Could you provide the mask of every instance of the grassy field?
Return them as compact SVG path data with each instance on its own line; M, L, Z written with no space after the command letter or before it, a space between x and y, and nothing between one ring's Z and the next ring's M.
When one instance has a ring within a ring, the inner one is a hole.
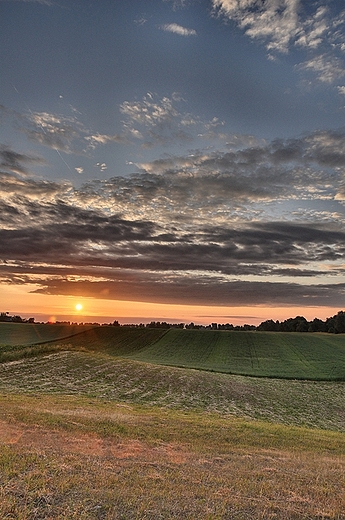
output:
M168 330L144 328L110 327L100 327L84 331L77 328L71 330L67 337L62 337L68 330L56 327L56 337L54 338L54 326L42 326L38 330L41 341L45 337L53 342L38 350L73 349L82 349L155 364L174 366L250 376L312 380L345 380L345 334L299 333L249 332L173 329ZM21 344L27 345L31 325L6 324L9 330L12 326L14 330L11 344L0 347L0 359L6 360L15 359L16 350L24 354ZM0 343L7 343L10 336L6 329L4 336L0 325ZM29 329L25 341L21 341L20 334L25 332ZM39 352L35 346L31 352L26 349L26 354ZM36 330L32 328L32 338Z
M82 325L49 324L24 324L8 323L2 322L0 325L0 346L8 346L31 345L43 342L54 341L59 339L66 338L82 333L93 328L92 326Z
M345 520L345 382L243 376L214 371L217 367L234 363L255 368L254 359L261 359L274 348L278 350L269 360L259 362L261 367L277 366L279 349L303 350L308 359L307 369L327 363L327 342L331 352L341 360L343 336L304 334L283 335L279 344L280 333L232 333L228 336L221 331L190 331L101 327L55 342L33 346L13 345L2 346L3 361L0 365L0 518L23 520L45 519L118 520L144 519L231 520L273 519L292 520ZM291 371L294 364L290 352L286 355ZM205 371L176 365L197 366L198 362ZM168 358L167 350L169 345L174 345ZM200 333L207 337L207 346Z
M141 351L131 355L132 359L172 365L227 373L280 378L307 379L345 380L345 335L288 333L184 330L172 329L153 344Z
M20 394L2 396L0 400L0 517L22 520L45 519L91 519L114 520L149 519L228 520L277 519L281 520L314 519L344 520L345 507L345 475L344 434L303 428L281 426L259 421L247 421L222 415L116 403L112 401L72 396L52 396L43 393L35 396Z

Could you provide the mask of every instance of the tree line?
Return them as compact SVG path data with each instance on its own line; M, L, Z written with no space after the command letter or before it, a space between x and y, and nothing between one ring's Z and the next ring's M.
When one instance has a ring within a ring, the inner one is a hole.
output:
M242 325L234 325L230 323L221 324L215 322L208 325L197 325L192 322L188 324L182 323L171 323L164 321L151 321L150 323L130 324L121 325L117 319L111 323L103 325L113 326L168 329L172 328L185 329L227 330L242 331L256 331L289 332L306 332L311 333L316 332L333 333L337 334L341 333L345 333L345 311L340 311L335 315L324 320L318 318L308 321L304 316L297 316L294 318L289 318L283 321L269 319L260 323L258 326L246 324ZM35 323L35 318L30 318L26 319L16 315L12 316L7 312L0 312L0 322L25 323ZM100 326L100 323L93 323L88 325ZM57 323L70 324L70 322L55 322Z

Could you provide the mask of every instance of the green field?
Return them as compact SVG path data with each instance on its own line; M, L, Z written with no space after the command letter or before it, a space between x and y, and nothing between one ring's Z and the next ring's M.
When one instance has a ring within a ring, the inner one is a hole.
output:
M0 323L0 347L5 345L9 346L30 345L69 337L93 328L92 326L82 325L49 324L26 324L4 323Z
M187 330L176 330L172 329L154 344L130 356L134 359L155 363L244 375L283 378L324 380L345 380L345 335L288 333L250 332Z
M44 348L82 349L153 364L173 366L233 374L261 377L296 379L341 381L345 380L345 335L338 335L317 333L249 332L171 329L167 330L146 328L114 327L99 327L88 330L73 327L21 325L5 324L0 326L0 343L7 343L7 346L0 347L0 356L10 355L16 349L22 350L21 346L36 343L49 342Z

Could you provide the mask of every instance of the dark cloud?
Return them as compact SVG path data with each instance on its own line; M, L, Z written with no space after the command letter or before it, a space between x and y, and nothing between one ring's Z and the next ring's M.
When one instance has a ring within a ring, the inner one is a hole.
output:
M45 202L21 198L16 203L3 203L3 207L12 226L5 226L0 230L1 256L4 260L39 262L58 264L67 263L72 266L90 265L101 267L155 271L209 271L236 276L254 274L260 276L276 274L290 266L299 267L300 275L310 276L310 268L304 269L304 263L343 261L345 252L345 232L331 225L318 225L282 222L256 222L238 225L224 224L197 225L194 221L192 228L185 222L180 225L162 225L155 221L143 219L129 219L120 214L108 215L103 211L69 204L58 199Z
M138 275L132 280L127 280L96 282L83 281L79 282L72 282L64 279L44 281L40 282L45 286L33 292L44 294L84 295L89 297L135 301L145 301L153 303L222 306L252 306L256 305L279 306L313 306L318 305L338 307L343 305L345 293L345 284L301 285L294 283L248 282L243 281L231 282L219 282L213 279L190 279L186 277L165 282L161 277L152 277L144 278Z
M0 168L8 172L11 172L19 174L27 174L28 172L27 167L31 165L45 164L45 161L39 157L26 154L19 153L12 150L11 148L4 145L0 145Z

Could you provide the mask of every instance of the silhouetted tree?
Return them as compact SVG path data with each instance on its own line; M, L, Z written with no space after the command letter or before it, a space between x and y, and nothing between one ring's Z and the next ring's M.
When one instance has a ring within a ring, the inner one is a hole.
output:
M335 317L334 320L334 324L335 332L338 333L345 333L345 312L343 311L339 311Z

